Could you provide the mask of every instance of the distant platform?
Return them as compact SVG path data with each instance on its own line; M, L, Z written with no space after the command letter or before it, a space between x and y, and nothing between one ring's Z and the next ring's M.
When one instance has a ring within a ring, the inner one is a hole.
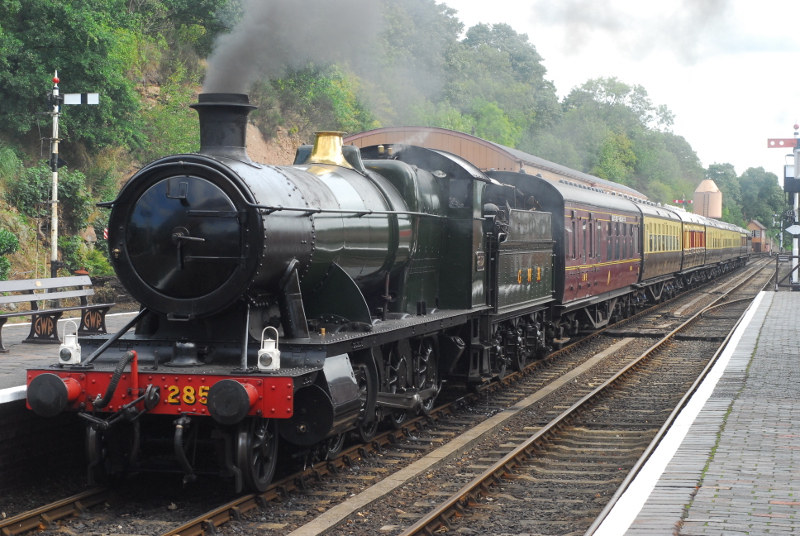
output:
M800 318L800 292L761 292L747 312L717 363L626 492L594 535L673 536L756 534L793 534L800 531L800 362L797 325Z
M21 323L17 324L6 324L3 328L3 342L9 353L0 355L0 404L6 403L25 398L26 385L25 370L31 368L45 367L57 363L59 346L55 344L45 344L23 343L30 330L30 323ZM113 333L124 326L137 313L133 312L126 312L114 313L113 309L106 317L106 322L109 333ZM59 323L59 334L63 333L64 322L77 319L61 319Z

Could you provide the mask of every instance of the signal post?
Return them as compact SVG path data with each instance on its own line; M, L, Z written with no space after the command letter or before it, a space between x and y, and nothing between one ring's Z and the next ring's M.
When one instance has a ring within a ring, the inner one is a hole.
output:
M798 136L800 136L800 125L794 124L794 138L768 139L768 148L780 148L785 149L792 148L793 154L793 165L784 165L784 191L791 194L793 220L792 225L782 230L792 234L792 266L791 277L793 290L797 290L800 285L798 278L798 258L800 258L800 224L798 220L798 205L800 201L800 180L797 176L800 169L800 146L798 146Z

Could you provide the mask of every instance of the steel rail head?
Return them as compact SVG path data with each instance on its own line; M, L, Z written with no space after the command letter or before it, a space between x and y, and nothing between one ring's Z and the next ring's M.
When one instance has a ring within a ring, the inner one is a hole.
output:
M420 533L422 528L430 524L432 520L446 515L462 497L470 496L478 490L482 490L494 484L494 474L507 465L514 467L519 466L518 457L522 452L536 453L536 445L544 439L545 443L579 409L600 395L609 387L625 376L639 364L650 356L665 343L686 326L695 321L707 306L668 334L660 341L652 346L641 355L596 388L576 402L553 420L467 484L452 496L399 535L402 536L413 536ZM712 306L756 275L752 274L744 281L714 300ZM755 271L760 272L763 267Z
M634 466L625 477L615 493L584 534L584 536L592 536L606 518L641 470L644 465L658 446L675 420L702 383L726 348L733 334L741 323L747 311L745 310L736 322L696 380L680 400L649 444ZM749 281L764 268L758 270L751 276L747 278L743 284ZM769 280L761 287L762 291L771 284ZM705 311L718 307L718 306L708 306ZM745 298L737 301L752 300L752 298ZM737 285L734 290L742 285Z
M95 488L84 492L12 517L0 521L0 533L4 536L15 536L39 528L43 520L55 521L68 516L78 514L86 508L107 500L108 488Z

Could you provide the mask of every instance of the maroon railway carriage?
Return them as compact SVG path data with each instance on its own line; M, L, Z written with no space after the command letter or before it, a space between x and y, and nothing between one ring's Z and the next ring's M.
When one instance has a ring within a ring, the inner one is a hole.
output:
M553 236L557 237L554 253L554 282L556 303L554 317L562 328L574 333L582 324L595 329L606 325L613 314L628 314L632 309L636 295L630 295L631 287L639 282L641 265L641 213L639 207L629 199L607 193L597 188L575 186L562 182L557 183L534 176L510 172L488 172L491 177L503 183L516 186L529 208L552 213Z

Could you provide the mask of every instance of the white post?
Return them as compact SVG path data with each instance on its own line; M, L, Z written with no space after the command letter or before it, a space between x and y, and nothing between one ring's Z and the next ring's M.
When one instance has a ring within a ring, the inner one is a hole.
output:
M59 79L56 71L53 79L54 85L52 92L53 98L53 133L51 143L52 194L51 207L51 277L57 277L58 263L58 247L57 243L58 235L58 146L59 142L58 135L58 125L60 108L59 101L59 89L58 85Z

